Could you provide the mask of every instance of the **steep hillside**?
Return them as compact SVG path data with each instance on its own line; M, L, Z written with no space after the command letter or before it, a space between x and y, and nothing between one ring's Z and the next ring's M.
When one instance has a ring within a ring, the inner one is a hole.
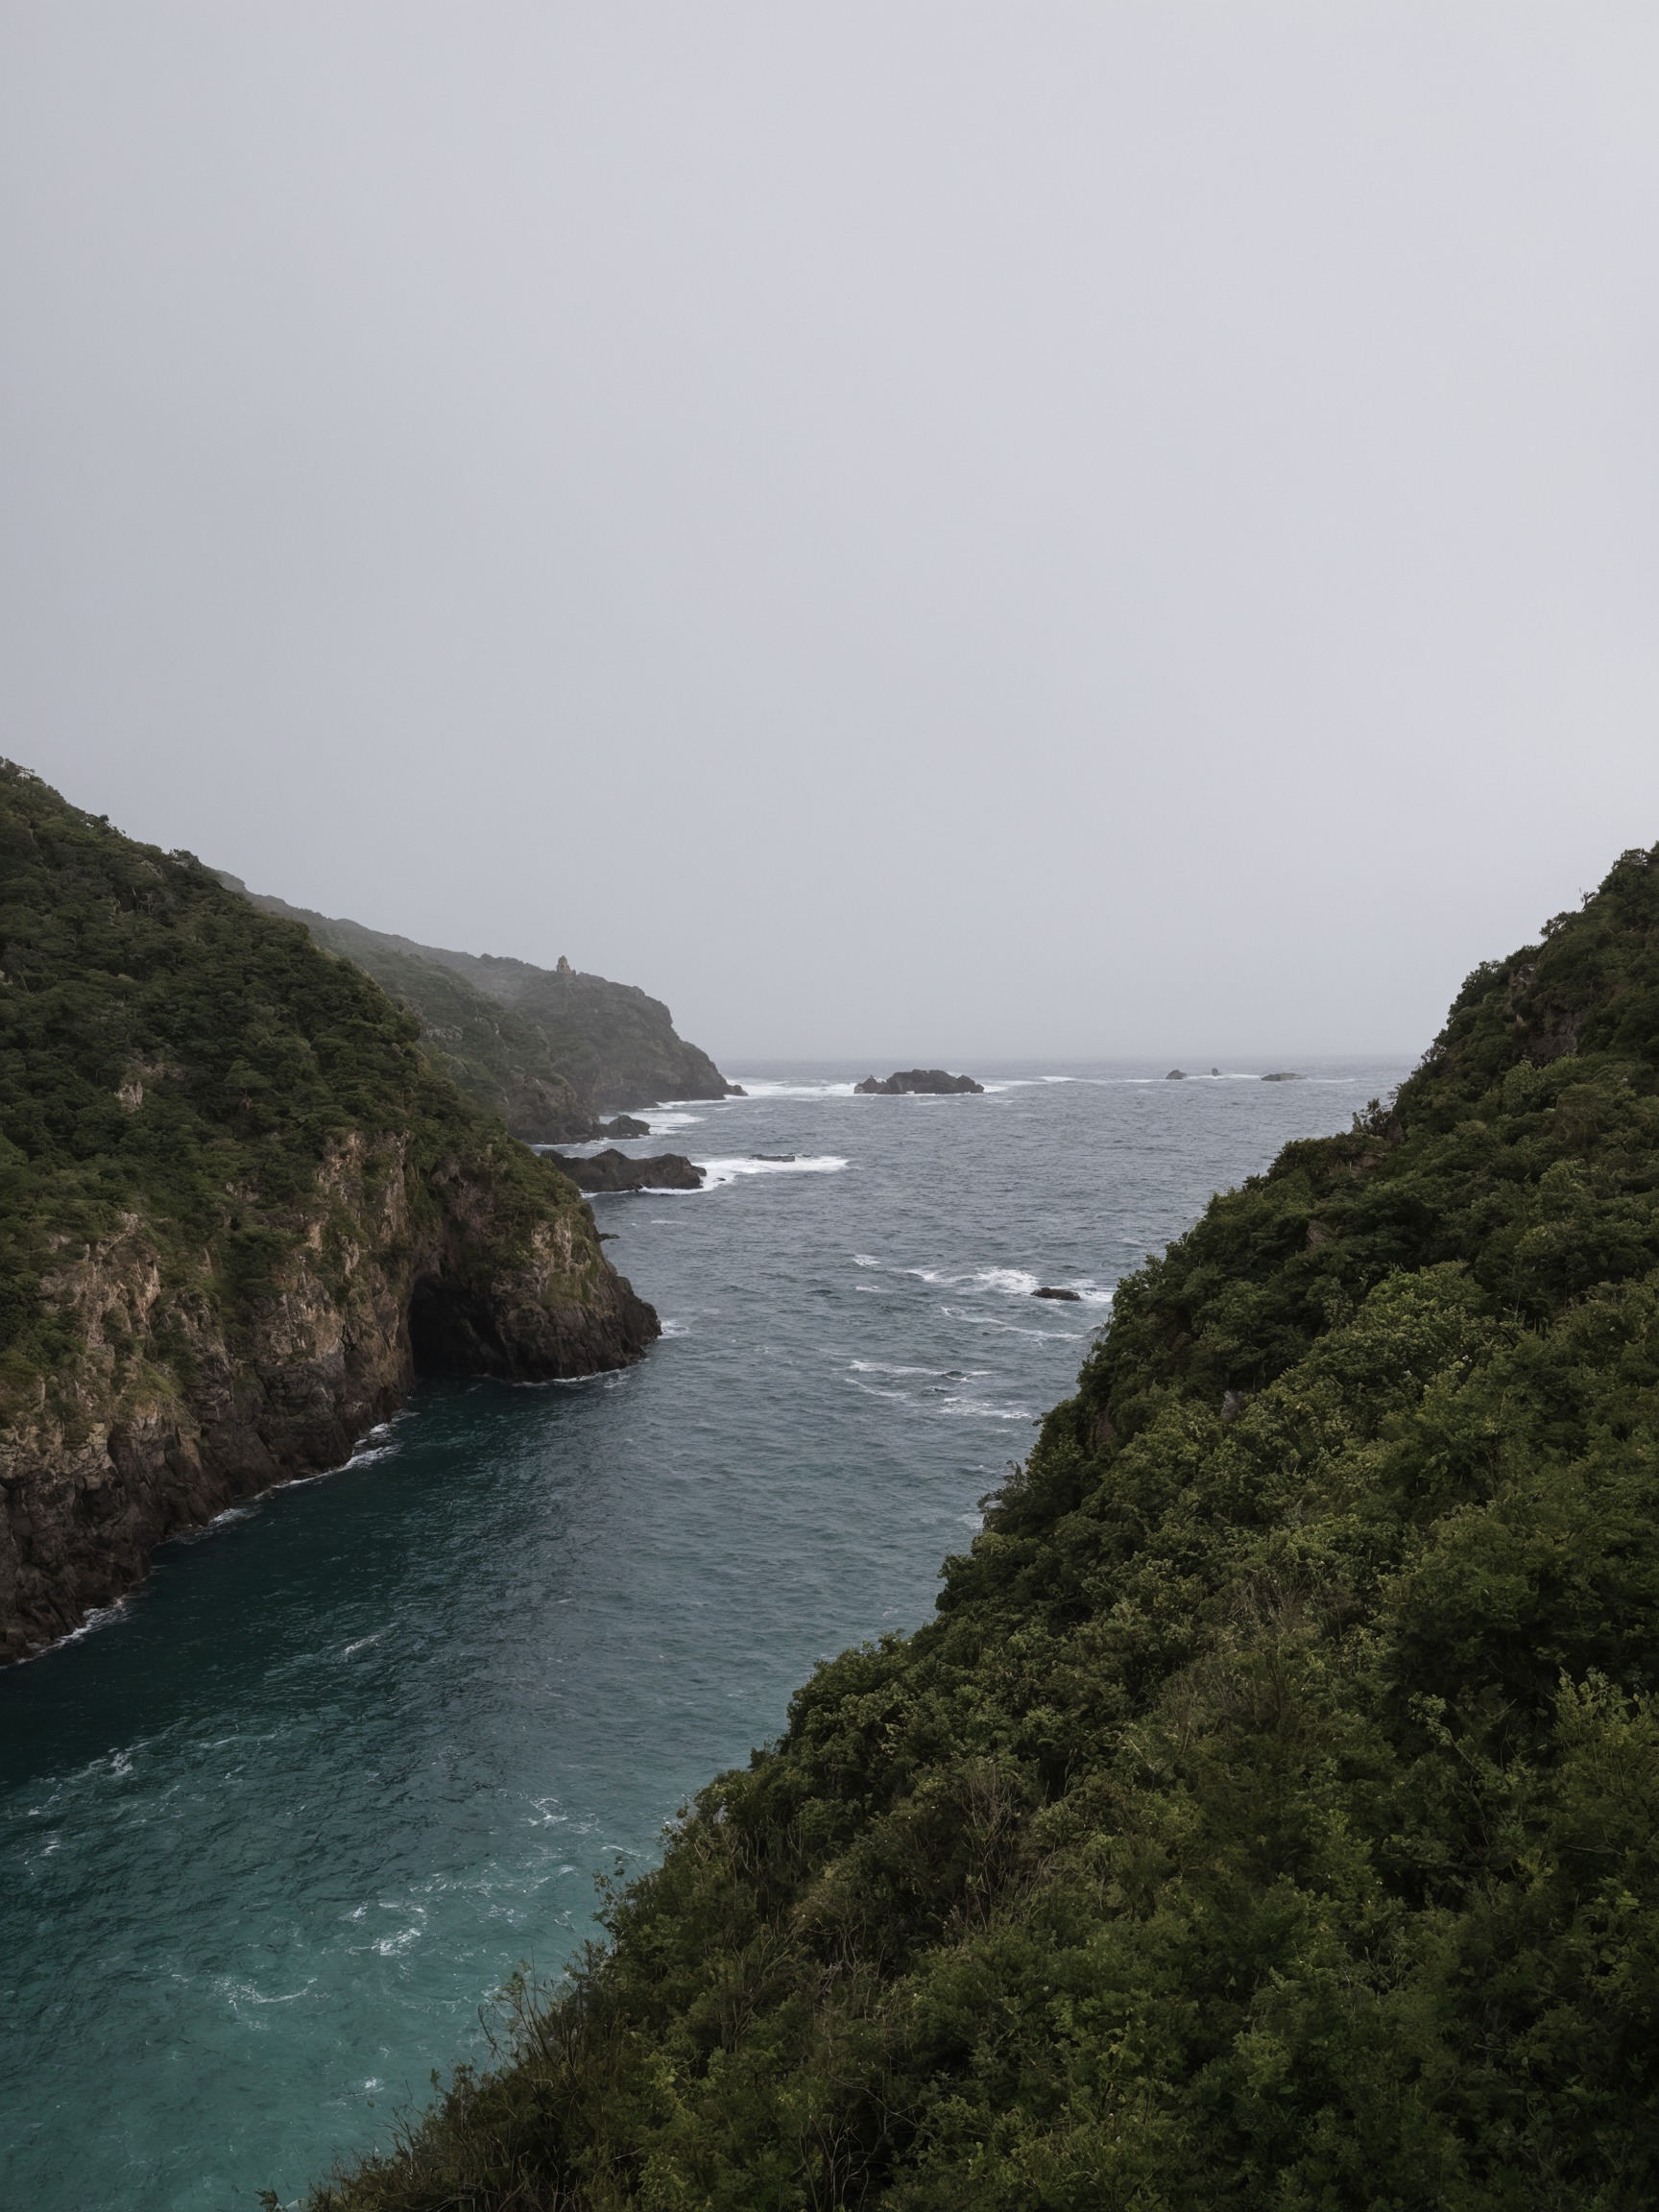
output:
M416 1022L355 968L320 950L301 927L259 914L191 857L138 845L72 806L25 770L0 763L0 1655L26 1653L133 1583L157 1540L283 1477L338 1463L360 1434L399 1402L420 1367L529 1379L593 1372L635 1357L656 1333L656 1318L605 1262L587 1208L570 1184L462 1097L418 1050Z
M516 959L445 950L288 905L266 895L250 895L263 910L303 923L323 946L356 962L420 1017L424 1039L464 1092L504 1118L526 1142L555 1142L596 1134L597 1114L678 1098L721 1098L732 1090L710 1059L676 1035L668 1008L640 990L560 966L551 972Z
M1419 1074L1343 1137L1296 1144L1120 1287L1112 1323L918 1634L842 1655L799 1693L781 1742L707 1789L655 1872L614 1901L609 1945L548 2008L523 2003L516 2056L494 2076L464 2075L404 2148L318 2194L319 2208L855 2207L909 2212L1637 2212L1659 2195L1659 853L1636 852L1536 946L1471 976Z
M325 949L352 961L418 1018L423 1047L467 1097L506 1122L512 1133L530 1144L578 1141L600 1133L597 1119L556 1063L549 1038L537 1026L409 941L371 930L353 922L315 914L268 896L248 894L239 879L221 873L221 880L252 899L261 911L299 923Z

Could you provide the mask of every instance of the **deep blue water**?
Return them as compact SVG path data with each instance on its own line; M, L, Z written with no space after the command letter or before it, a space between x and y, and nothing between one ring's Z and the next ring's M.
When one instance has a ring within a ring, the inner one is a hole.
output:
M430 2071L480 2048L478 2009L521 1960L552 1976L591 1930L596 1874L649 1862L664 1820L711 1774L779 1731L791 1691L821 1655L928 1616L941 1559L972 1542L978 1500L1028 1448L1035 1417L1068 1390L1115 1281L1292 1137L1336 1129L1405 1072L1398 1065L1341 1063L1302 1083L1145 1080L1148 1069L1008 1070L982 1098L854 1098L849 1068L738 1070L754 1096L653 1116L673 1145L715 1166L705 1192L596 1198L613 1257L663 1315L666 1338L628 1373L570 1386L432 1385L345 1471L284 1490L165 1555L144 1589L108 1622L0 1681L0 2196L9 2212L251 2208L261 2186L291 2200L336 2157L386 2139L396 2113L425 2098ZM1035 1301L1038 1283L1079 1287L1084 1304Z

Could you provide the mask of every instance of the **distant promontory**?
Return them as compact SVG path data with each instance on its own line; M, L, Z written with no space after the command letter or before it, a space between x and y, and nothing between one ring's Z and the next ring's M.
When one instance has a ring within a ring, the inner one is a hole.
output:
M608 1125L600 1117L678 1098L713 1099L737 1094L707 1054L676 1034L668 1007L637 988L578 971L564 957L549 971L517 959L436 948L248 892L235 878L220 877L265 913L301 923L322 948L355 964L412 1013L421 1025L422 1049L468 1098L505 1120L513 1134L533 1144L635 1133Z

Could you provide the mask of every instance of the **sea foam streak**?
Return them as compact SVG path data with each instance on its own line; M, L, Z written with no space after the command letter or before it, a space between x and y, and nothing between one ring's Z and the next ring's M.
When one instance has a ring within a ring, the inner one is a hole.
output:
M766 1160L751 1157L714 1158L694 1162L706 1171L705 1189L712 1189L746 1176L835 1172L845 1169L849 1164L845 1157L829 1155L789 1160Z
M851 1096L855 1094L853 1080L807 1083L790 1083L751 1078L738 1078L742 1083L746 1097L752 1100L780 1099L814 1100L833 1096Z

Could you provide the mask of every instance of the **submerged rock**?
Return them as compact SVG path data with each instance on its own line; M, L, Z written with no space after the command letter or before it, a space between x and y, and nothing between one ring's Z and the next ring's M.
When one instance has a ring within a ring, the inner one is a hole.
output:
M981 1094L984 1086L969 1076L952 1074L943 1070L913 1069L895 1072L886 1079L878 1079L874 1075L854 1085L855 1094L873 1095Z

